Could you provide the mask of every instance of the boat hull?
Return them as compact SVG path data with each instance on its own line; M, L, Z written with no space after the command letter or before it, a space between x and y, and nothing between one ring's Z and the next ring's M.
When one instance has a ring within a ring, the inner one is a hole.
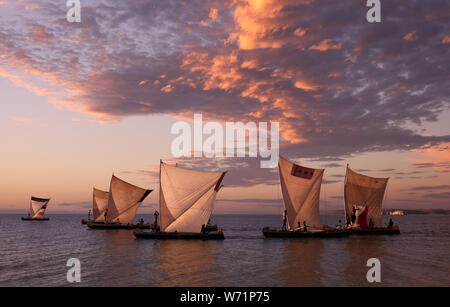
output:
M215 225L210 225L208 226L207 224L206 229L206 231L209 232L216 232L218 231L218 227L217 224L213 224Z
M350 235L389 235L400 234L399 226L395 226L390 228L385 227L373 228L363 228L365 229L357 228L351 228L347 229Z
M47 221L50 219L48 218L36 218L22 217L21 219L24 221Z
M177 232L139 232L135 231L134 234L137 239L146 239L169 240L177 239L184 240L224 240L225 238L223 232L217 232L213 233L209 232L205 233L199 233Z
M135 229L151 229L151 225L149 224L125 224L113 223L95 222L89 221L85 224L91 229L101 229L105 230L112 229L130 229L128 230Z
M332 238L345 237L350 234L345 230L331 230L316 232L306 232L296 231L280 230L270 229L269 227L265 227L262 231L265 237L276 238Z

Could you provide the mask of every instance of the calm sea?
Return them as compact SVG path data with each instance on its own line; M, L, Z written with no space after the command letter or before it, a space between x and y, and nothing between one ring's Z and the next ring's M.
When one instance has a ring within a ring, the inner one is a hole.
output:
M69 258L78 258L81 262L81 286L368 286L366 261L370 258L378 258L381 262L381 286L450 286L450 216L403 216L393 218L399 224L403 234L396 236L354 236L346 238L326 239L264 239L261 232L263 226L280 227L280 216L218 215L213 217L213 221L223 228L226 237L225 241L169 241L135 240L131 230L91 230L80 223L82 215L48 215L51 221L41 222L20 221L20 215L0 215L0 286L73 286L66 279L67 270L66 263ZM322 216L322 222L332 225L338 221L339 216ZM146 221L151 219L151 215L141 215Z

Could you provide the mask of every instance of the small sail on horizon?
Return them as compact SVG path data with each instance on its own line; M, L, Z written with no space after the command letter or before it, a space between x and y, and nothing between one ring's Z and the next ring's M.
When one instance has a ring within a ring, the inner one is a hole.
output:
M160 166L160 201L161 231L168 232L188 232L201 233L202 225L206 225L209 218L212 212L215 200L226 172L208 172L186 169L175 166L171 166L161 161Z
M120 179L113 175L111 180L107 211L107 222L116 222L118 221L123 224L132 224L139 207L143 201L153 190L148 190L135 186Z
M381 227L382 205L383 200L388 181L389 178L375 178L360 174L352 170L347 166L345 186L344 187L344 195L346 219L349 220L352 214L353 206L362 207L367 207L366 218L365 216L366 222L372 219L375 227Z
M93 216L95 221L103 221L104 219L104 213L106 209L108 206L109 192L107 192L97 189L94 186L93 191Z
M278 163L280 180L285 207L287 211L287 217L289 228L292 229L296 228L298 222L302 225L305 220L307 226L313 229L322 229L323 227L320 218L319 203L321 187L324 169L313 169L297 165L279 156L279 161Z
M50 200L50 198L40 198L31 196L30 205L30 210L29 217L32 218L41 218L44 214L47 207L47 205Z

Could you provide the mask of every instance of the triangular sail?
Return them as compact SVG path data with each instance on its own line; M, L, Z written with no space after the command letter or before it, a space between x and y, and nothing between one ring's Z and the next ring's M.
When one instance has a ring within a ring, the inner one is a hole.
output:
M361 207L367 207L367 220L372 219L375 227L381 227L382 203L387 184L389 178L376 178L363 175L356 172L347 167L346 180L344 190L345 208L347 220L351 220L352 211L354 206Z
M304 221L310 229L322 229L322 224L320 220L319 202L320 196L320 191L324 170L308 168L297 165L285 159L280 156L278 165L280 180L285 207L287 211L287 218L290 229L294 229L299 222L302 226Z
M177 231L180 232L200 232L203 224L206 225L212 211L217 194L220 189L220 185L226 172L206 172L186 169L174 166L171 166L161 162L160 181L160 201L161 223L161 230L169 232Z
M107 192L94 188L93 189L93 216L95 221L103 221L104 219L104 213L106 209L108 206L109 192Z
M33 218L38 218L43 216L47 207L47 205L50 200L50 199L34 197L32 195L30 202L30 217Z
M132 224L136 214L137 210L145 198L149 195L152 190L146 190L128 183L118 178L113 175L111 180L107 211L107 222L119 222L125 224Z

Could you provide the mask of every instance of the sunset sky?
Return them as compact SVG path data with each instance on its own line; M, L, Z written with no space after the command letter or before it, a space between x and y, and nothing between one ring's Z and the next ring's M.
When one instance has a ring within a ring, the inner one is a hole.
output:
M326 169L321 194L321 209L343 209L343 187L346 163L355 170L374 177L390 177L385 203L388 208L450 209L450 2L446 0L382 0L382 23L367 23L365 0L253 0L207 1L81 0L81 23L69 23L66 19L66 0L0 0L0 131L1 141L0 212L25 212L28 208L30 195L52 198L48 212L86 212L92 205L92 187L107 190L112 173L138 186L155 190L144 203L141 212L152 213L158 201L158 164L160 158L184 166L213 171L228 170L216 207L215 213L278 213L282 211L281 193L276 169L261 169L257 158L195 159L173 159L170 148L174 136L170 132L172 124L180 120L192 120L195 113L202 113L204 121L280 122L280 154L305 166Z

